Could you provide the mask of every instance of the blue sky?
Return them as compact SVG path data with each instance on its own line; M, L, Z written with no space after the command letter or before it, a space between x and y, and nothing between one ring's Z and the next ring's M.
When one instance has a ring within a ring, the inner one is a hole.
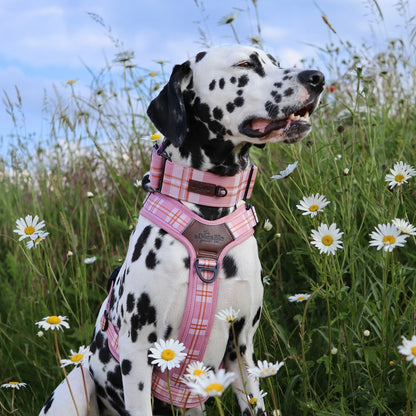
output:
M121 41L124 49L134 50L137 64L150 70L158 68L154 61L162 59L168 62L168 67L183 61L202 49L199 28L202 27L211 45L235 43L230 28L217 23L225 14L241 12L234 23L243 43L247 43L247 35L256 35L256 22L251 0L134 0L41 0L37 1L17 0L0 0L0 92L6 91L12 101L16 101L15 85L19 88L22 97L27 133L47 134L48 122L41 114L44 91L52 91L53 86L63 90L67 80L74 79L80 85L88 86L91 81L91 75L85 66L97 73L118 51L103 27L92 19L88 13L97 13L111 30L111 35ZM357 44L364 40L388 38L401 35L401 20L396 8L397 0L378 0L385 20L379 19L375 0L258 0L258 8L266 50L276 56L284 67L298 63L301 58L319 58L319 50L310 44L322 47L337 36L344 40L350 40ZM0 136L6 137L12 130L12 124L0 102ZM338 33L334 35L324 23L321 17L322 11ZM410 13L416 15L416 2L410 0Z

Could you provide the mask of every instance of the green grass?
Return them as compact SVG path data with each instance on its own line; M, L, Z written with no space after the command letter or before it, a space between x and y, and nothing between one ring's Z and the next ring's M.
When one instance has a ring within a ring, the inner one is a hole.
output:
M402 335L408 338L415 334L416 274L415 237L408 238L405 245L388 254L369 246L369 234L379 224L388 223L396 216L416 224L416 177L390 191L384 177L399 159L415 167L416 111L414 93L416 76L414 44L405 40L387 41L381 54L368 48L360 49L340 40L324 50L327 66L320 68L337 89L324 95L321 106L313 117L313 132L301 143L290 145L279 144L253 150L252 157L260 168L252 200L261 221L256 231L264 275L269 276L270 284L265 286L264 310L256 341L257 358L270 361L285 360L285 366L261 387L270 394L265 398L269 413L274 408L272 396L283 415L416 415L414 368L397 350ZM13 121L15 146L1 163L0 180L0 383L16 380L29 384L13 395L11 389L0 389L0 414L35 415L63 376L58 364L53 335L49 332L38 338L35 323L48 314L68 315L71 328L57 334L61 355L89 343L98 309L106 294L106 278L120 264L127 250L129 234L137 219L144 193L132 184L148 169L150 143L140 139L154 132L143 111L165 79L163 63L155 76L133 65L128 56L120 54L116 67L109 67L94 79L91 95L81 96L77 84L68 84L69 98L63 99L58 90L55 97L47 97L45 105L51 116L51 134L35 151L29 150L32 137L23 135L19 115L22 105L9 97L5 100ZM41 216L50 235L36 249L28 250L13 231L16 219L28 214ZM343 248L333 256L321 255L310 243L310 233L321 223L336 223L343 233ZM302 197L322 193L331 203L316 217L303 216L296 206ZM296 160L300 163L289 178L276 181L269 178ZM238 414L231 392L227 392L222 402L226 415ZM287 297L296 293L312 294L306 303L290 303ZM84 146L90 144L86 152L75 152L73 145ZM88 266L83 259L95 255L98 261ZM274 227L267 232L262 225L268 218ZM209 414L217 414L214 402Z

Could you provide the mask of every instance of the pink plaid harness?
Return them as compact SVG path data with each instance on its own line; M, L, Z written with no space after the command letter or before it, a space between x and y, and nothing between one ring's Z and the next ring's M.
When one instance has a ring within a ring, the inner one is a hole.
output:
M140 214L182 242L187 249L190 257L190 268L188 293L182 322L177 339L185 345L187 356L178 368L172 369L169 373L171 398L174 405L183 408L198 407L204 400L199 396L192 393L181 380L189 364L195 361L202 361L208 341L214 318L219 284L217 277L221 267L222 261L228 250L244 241L254 233L254 227L258 221L254 207L242 204L233 212L227 216L214 221L205 220L197 215L175 198L180 197L193 203L198 195L205 205L213 204L215 200L227 197L229 201L234 201L243 192L245 196L251 195L256 169L251 167L250 172L240 173L238 177L248 179L242 185L235 180L226 179L226 185L223 177L178 165L166 160L160 160L161 156L154 152L151 167L151 184L157 191L148 193ZM102 320L102 329L107 331L109 347L114 357L119 361L118 342L118 329L108 320L112 287L108 299L106 313ZM153 395L163 401L170 403L167 375L155 367L153 371L152 388ZM187 190L181 182L182 178L189 186L196 180L202 184L197 186L204 192L207 188L214 189L214 194L200 196L197 192ZM220 189L220 195L214 195Z

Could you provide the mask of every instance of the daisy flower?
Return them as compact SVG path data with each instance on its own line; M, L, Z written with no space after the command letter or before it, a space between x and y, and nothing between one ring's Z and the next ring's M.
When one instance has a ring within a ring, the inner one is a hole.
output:
M57 316L53 315L44 318L40 321L35 324L39 326L39 327L45 330L49 330L49 329L53 330L58 329L56 330L63 329L62 327L69 328L69 324L67 321L67 317L65 316Z
M184 375L186 381L191 381L195 382L200 379L199 378L207 376L212 371L201 362L199 361L195 361L191 363L190 363L187 368L187 374Z
M296 294L292 296L287 297L290 302L301 302L305 301L309 299L311 295L309 294Z
M296 207L300 210L303 211L302 215L309 215L312 217L317 216L318 212L322 212L324 207L330 203L325 196L316 193L308 197L304 197Z
M385 176L385 181L389 182L389 188L393 189L396 185L400 186L404 183L407 183L407 180L416 175L416 170L411 166L400 161L395 163L392 169L390 169L390 173Z
M252 394L248 395L250 396L249 402L250 404L255 406L257 404L258 400L264 398L267 394L267 392L263 392L263 390L260 390L257 396Z
M413 365L416 365L416 335L413 335L411 339L407 340L403 335L402 338L402 345L398 346L399 353L400 353L406 356L406 361L411 361Z
M311 235L312 239L311 243L320 250L320 254L325 253L328 255L331 254L335 254L335 252L338 248L342 248L342 242L340 239L343 233L337 228L335 222L329 226L325 224L318 225L318 230L312 230Z
M62 359L60 360L61 366L61 368L69 365L73 365L84 364L88 358L92 354L90 351L89 347L85 347L82 345L76 353L72 349L70 350L71 354L69 358L70 359Z
M411 235L416 235L416 227L411 224L407 221L403 219L400 219L396 218L392 220L392 222L396 227L398 230L404 234Z
M292 164L289 164L286 169L283 170L278 173L280 174L274 175L270 178L273 179L277 180L285 178L291 174L296 168L298 164L298 161L297 161Z
M12 381L1 385L0 387L3 388L7 388L18 389L18 390L22 387L26 387L27 385L27 384L23 382Z
M22 239L29 238L36 239L38 234L45 225L44 221L37 222L39 221L39 216L32 217L32 215L28 215L24 218L20 218L16 220L16 228L14 232L20 235L19 241L24 240Z
M284 362L280 362L280 364L278 361L274 364L267 361L266 360L262 361L259 360L257 363L257 366L248 369L249 376L253 378L264 378L275 375L284 364Z
M155 359L150 364L157 364L163 373L167 369L169 370L173 368L179 367L181 362L183 361L186 356L186 353L182 352L185 348L184 344L181 343L177 340L170 339L166 341L159 339L159 341L154 343L155 347L150 348L151 354L148 356Z
M221 396L225 390L235 379L235 374L231 372L226 373L225 369L220 369L217 373L209 372L206 377L201 377L196 381L189 381L185 382L189 389L195 394L200 395L204 397Z
M237 317L240 311L240 309L237 311L235 311L231 306L230 308L222 310L218 313L215 315L218 319L229 322L229 323L233 323Z
M378 250L384 249L384 251L389 252L393 251L396 246L404 246L406 239L409 235L401 235L399 229L393 224L378 224L375 230L369 235L372 239L369 244L372 246L376 246Z
M46 238L49 234L48 232L40 231L39 233L35 235L35 238L30 238L28 242L26 244L27 249L31 249L38 246L38 244Z

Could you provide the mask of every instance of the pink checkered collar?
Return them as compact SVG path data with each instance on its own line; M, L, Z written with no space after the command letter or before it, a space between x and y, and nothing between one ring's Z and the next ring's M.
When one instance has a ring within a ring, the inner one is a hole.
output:
M150 186L155 190L163 194L179 200L206 206L219 207L233 207L238 201L248 199L251 195L257 172L257 168L254 164L250 165L247 169L232 176L221 176L208 172L201 171L190 167L181 165L170 160L168 156L164 151L162 147L155 146L153 151L150 172Z

